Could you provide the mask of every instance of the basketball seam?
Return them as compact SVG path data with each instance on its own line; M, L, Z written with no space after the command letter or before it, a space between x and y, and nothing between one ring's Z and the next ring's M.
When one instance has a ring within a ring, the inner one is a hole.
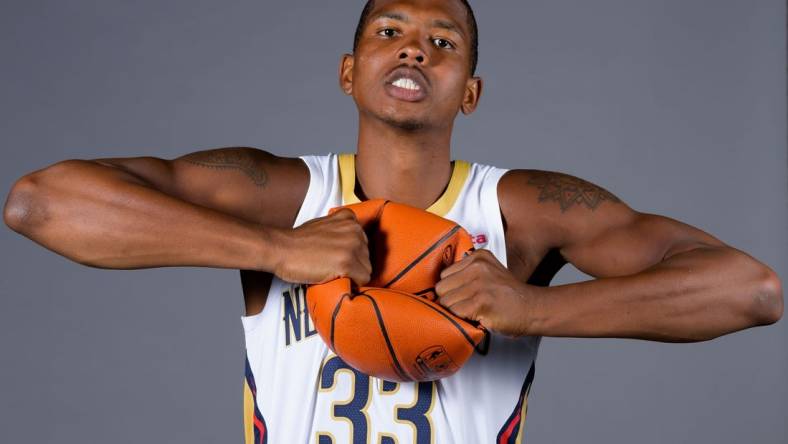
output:
M440 245L444 242L454 234L461 228L459 225L455 225L450 231L442 236L439 240L434 243L425 251L417 258L409 264L396 276L389 282L383 287L387 288L392 285L401 278Z
M389 200L385 200L385 201L380 207L374 219L375 221L379 221L385 208L390 202Z
M395 366L395 370L403 380L412 380L412 378L406 376L406 373L399 362L392 345L385 326L381 313L373 296L363 292L356 296L364 296L368 298L372 304L377 316L378 322L392 360Z
M340 301L336 305L332 314L330 336L330 345L332 350L336 351L335 343L334 339L335 327L335 322L338 315L341 307L344 300L350 296L348 293L342 295Z
M429 308L435 311L444 317L448 320L458 329L473 348L476 349L477 346L462 326L453 319L447 314L426 302L419 297L404 292L402 293L409 296L415 300L423 304Z

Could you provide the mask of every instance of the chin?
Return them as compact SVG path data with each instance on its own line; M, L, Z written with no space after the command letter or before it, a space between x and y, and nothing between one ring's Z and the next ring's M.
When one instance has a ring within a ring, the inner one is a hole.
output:
M408 131L416 131L424 129L429 125L426 119L422 119L410 116L403 116L385 115L380 117L382 121L391 126Z
M426 126L424 122L419 120L411 119L413 120L404 119L406 120L390 120L386 122L391 125L404 130L411 131L417 131L422 129Z

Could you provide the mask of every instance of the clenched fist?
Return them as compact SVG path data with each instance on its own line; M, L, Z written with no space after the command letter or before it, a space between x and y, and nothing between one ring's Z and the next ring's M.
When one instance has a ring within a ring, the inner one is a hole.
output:
M354 213L348 209L342 209L331 215L313 219L294 229L276 230L272 231L272 240L277 257L274 274L284 281L310 284L323 283L341 277L348 277L360 286L369 282L372 270L369 253L367 236L358 222Z
M541 289L519 281L488 249L477 250L441 272L441 279L435 287L439 302L459 317L478 322L488 329L512 337L528 335L533 306Z

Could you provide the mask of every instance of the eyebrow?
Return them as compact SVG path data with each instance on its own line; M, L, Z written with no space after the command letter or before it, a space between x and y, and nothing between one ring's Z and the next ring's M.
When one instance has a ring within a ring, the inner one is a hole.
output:
M458 26L452 21L441 19L436 19L431 22L431 27L443 29L454 32L465 38L466 36L462 28ZM374 17L370 22L373 22L378 20L384 18L400 21L406 23L410 21L407 15L397 12L382 12Z
M454 22L440 19L437 19L432 22L432 27L444 29L458 34L464 38L466 37L465 32L458 26Z
M382 12L374 17L370 22L373 22L382 18L387 18L404 22L409 22L409 18L405 15L397 12Z

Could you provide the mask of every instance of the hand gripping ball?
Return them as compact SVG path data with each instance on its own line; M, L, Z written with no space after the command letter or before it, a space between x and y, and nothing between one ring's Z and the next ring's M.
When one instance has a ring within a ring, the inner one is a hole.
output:
M353 211L368 236L372 275L368 286L358 287L347 277L308 287L306 297L310 315L317 331L329 347L344 361L361 372L391 381L428 381L446 377L456 372L476 350L484 354L490 341L487 330L454 315L436 302L434 287L440 278L440 272L474 249L470 235L456 223L418 208L380 199L375 199L332 209L330 214L344 207Z

